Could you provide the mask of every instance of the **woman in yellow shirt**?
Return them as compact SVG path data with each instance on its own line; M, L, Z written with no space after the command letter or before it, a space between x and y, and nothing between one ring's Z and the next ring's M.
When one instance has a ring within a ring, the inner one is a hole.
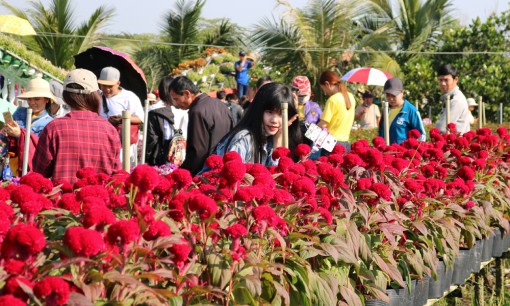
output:
M327 101L319 123L317 124L322 128L327 128L329 132L335 137L340 145L344 146L347 152L350 151L350 146L349 139L355 115L355 100L353 95L349 93L337 74L331 71L324 71L319 78L319 84L324 93L329 96Z

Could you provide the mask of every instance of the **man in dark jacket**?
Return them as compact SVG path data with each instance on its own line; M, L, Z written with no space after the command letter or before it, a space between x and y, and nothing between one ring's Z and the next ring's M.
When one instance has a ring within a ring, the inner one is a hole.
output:
M167 105L167 106L149 111L148 116L147 136L146 155L146 162L152 166L159 166L165 164L167 161L167 157L172 137L174 133L173 128L174 120L174 116L172 112L171 107Z
M216 146L223 136L227 134L233 127L233 119L227 106L218 100L210 97L206 94L201 93L191 80L184 76L181 76L174 79L169 87L170 95L174 104L178 108L188 110L189 121L188 124L188 135L186 151L186 157L181 167L190 171L192 175L197 174L203 167L206 158L211 155Z

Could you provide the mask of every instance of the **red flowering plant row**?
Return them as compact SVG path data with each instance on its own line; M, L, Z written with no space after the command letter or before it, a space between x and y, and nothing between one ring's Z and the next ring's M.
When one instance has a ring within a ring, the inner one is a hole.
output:
M77 172L78 181L73 186L66 182L53 183L35 173L29 173L16 184L8 184L0 188L1 291L0 304L103 305L114 302L154 305L232 304L317 305L362 305L366 298L388 299L384 290L392 283L404 286L412 280L434 275L439 257L450 263L460 246L469 247L499 226L508 231L509 196L508 169L510 135L501 127L496 135L486 128L459 136L453 131L443 135L434 129L430 132L430 142L419 142L414 131L403 144L386 146L382 138L375 138L370 145L365 139L354 143L348 154L338 145L330 156L314 161L307 159L310 148L301 144L293 154L300 160L296 163L287 149L277 149L272 157L280 159L278 166L267 168L257 164L244 164L237 153L231 152L222 157L211 155L206 162L211 171L192 178L187 170L180 169L163 173L142 164L129 173L121 171L110 177L85 168Z

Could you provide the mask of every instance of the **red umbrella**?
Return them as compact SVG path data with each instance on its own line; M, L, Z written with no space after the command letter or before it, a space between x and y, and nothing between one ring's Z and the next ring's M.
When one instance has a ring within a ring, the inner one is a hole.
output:
M351 70L344 75L341 79L347 82L356 82L365 84L369 85L373 85L384 86L384 84L388 79L392 78L392 75L379 69L362 67L364 68L356 68Z
M128 54L119 52L107 47L99 46L95 46L83 52L74 56L76 68L82 68L87 69L95 73L98 78L102 69L102 68L110 66L117 68L120 72L121 76L120 78L121 86L124 88L134 92L139 97L142 102L147 98L147 85L145 76L143 71L131 58Z

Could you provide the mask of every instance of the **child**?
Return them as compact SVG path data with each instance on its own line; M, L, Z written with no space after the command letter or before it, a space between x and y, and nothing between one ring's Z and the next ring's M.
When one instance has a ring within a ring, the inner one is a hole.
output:
M227 152L231 151L235 151L241 155L243 162L248 163L260 163L266 166L276 165L277 161L272 160L271 156L274 149L283 146L282 127L282 115L281 117L282 103L288 103L289 145L289 149L293 152L296 147L301 141L301 133L300 131L297 112L294 106L294 98L292 92L287 86L276 83L270 83L265 85L257 92L251 105L237 126L224 137L217 146L215 153L222 156Z

